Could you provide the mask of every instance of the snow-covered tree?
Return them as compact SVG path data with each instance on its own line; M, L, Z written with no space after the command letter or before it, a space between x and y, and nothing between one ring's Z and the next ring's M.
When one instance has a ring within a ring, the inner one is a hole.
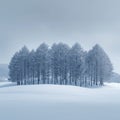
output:
M66 84L68 83L67 79L68 75L68 56L69 46L65 44L61 43L57 44L55 44L52 46L51 53L51 68L52 78L55 84Z
M92 84L99 85L103 85L103 82L107 79L109 78L112 73L112 69L113 69L111 62L107 55L101 47L100 47L98 44L94 46L92 50L89 51L86 59L86 65L88 66L87 68L89 69L87 69L90 81L91 81L91 87L92 85Z
M31 84L35 84L36 68L35 70L36 66L35 65L35 51L33 49L29 54L28 62L29 64L29 75L28 75L31 81L30 82Z
M48 55L49 48L48 50L48 45L47 45L44 43L42 44L37 48L36 53L36 64L37 70L38 84L39 84L41 80L41 83L45 84L46 83L47 69L48 65L47 67L48 63L48 58L49 60Z
M22 84L27 84L28 78L29 78L28 75L29 70L28 72L29 69L29 66L28 61L29 51L27 47L25 45L19 52L19 59L20 63L18 64L20 64L21 76L22 79L20 80L22 80L21 83Z
M21 73L19 62L20 64L19 58L19 54L17 51L12 58L9 65L9 73L10 81L15 82L17 82L18 85L20 85L20 79L21 81L20 77L20 73Z
M58 82L59 70L59 66L58 62L59 64L58 60L59 61L57 49L57 44L53 44L51 48L51 57L50 55L51 59L51 77L52 75L51 80L53 84L57 84Z
M76 86L79 82L81 86L82 84L82 74L84 69L83 66L84 56L84 52L80 45L77 43L73 45L69 52L69 70L70 78L69 78L70 80L70 84L75 84Z
M18 85L27 84L37 84L35 83L41 84L39 83L48 84L66 84L75 85L86 86L99 85L103 85L104 81L106 81L111 76L113 68L110 60L106 53L104 51L98 44L94 46L92 50L88 51L89 52L84 51L78 43L74 44L71 48L67 45L62 43L57 44L53 44L51 48L49 49L48 45L44 43L38 47L36 51L32 50L30 53L28 49L25 45L19 52L14 53L16 54L12 57L9 67L9 70L10 80L14 82L17 82Z

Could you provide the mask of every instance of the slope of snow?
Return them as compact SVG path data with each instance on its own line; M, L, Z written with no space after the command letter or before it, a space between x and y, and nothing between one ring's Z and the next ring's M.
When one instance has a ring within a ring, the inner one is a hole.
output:
M109 82L113 82L120 83L120 74L116 73L113 73L111 77L108 81Z
M39 85L19 86L15 86L15 84L7 83L0 83L0 119L3 120L120 120L120 84L114 83L106 83L104 87L98 88L83 88L72 86L47 85Z
M8 71L9 73L8 65L6 64L0 64L0 80L4 80L5 77L5 79L8 78Z
M16 86L16 83L12 83L7 81L5 82L0 82L0 88L8 87L15 86Z

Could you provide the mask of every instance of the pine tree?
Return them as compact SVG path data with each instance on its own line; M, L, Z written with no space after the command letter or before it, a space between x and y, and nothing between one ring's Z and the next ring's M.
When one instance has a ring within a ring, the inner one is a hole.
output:
M17 82L18 85L20 85L20 79L21 81L20 77L21 69L20 71L19 61L20 63L19 58L19 54L17 51L12 58L9 65L9 71L10 81L15 82Z
M86 64L87 64L88 68L87 72L88 71L89 78L91 81L91 87L92 85L92 84L99 85L103 85L103 82L107 79L109 78L112 73L112 69L113 69L111 62L107 55L101 47L97 44L97 45L94 46L92 50L90 50L87 56Z
M34 84L36 83L41 84L39 83L48 84L68 84L73 85L88 86L99 85L103 85L105 81L109 79L112 73L113 68L110 60L106 53L104 51L98 44L93 47L92 50L88 51L89 52L84 51L78 43L74 44L70 49L68 45L61 43L57 44L53 44L53 45L50 50L47 44L43 43L38 47L36 51L32 50L30 53L28 49L25 45L19 52L16 52L12 58L10 63L9 66L9 72L10 80L13 82L17 82L18 85L27 84Z
M48 54L49 48L48 50L48 45L47 45L44 43L40 45L36 51L36 64L37 70L38 84L39 84L41 80L41 83L45 84L46 82L47 69L48 61L49 57L48 59Z
M58 63L59 59L58 56L59 58L58 54L57 50L58 52L57 48L58 50L57 45L58 44L53 44L51 50L51 74L52 78L50 79L52 79L52 83L55 84L59 83L58 82L59 70L59 63L58 65L59 61Z
M31 82L31 84L35 84L36 71L35 66L36 68L35 63L35 52L36 51L32 50L29 55L29 75L30 73L29 77L31 80L30 84Z
M83 50L79 44L77 42L76 44L72 46L71 50L69 52L69 66L70 80L71 85L72 83L76 85L77 85L79 82L81 86L82 84L82 76L83 68L84 54Z
M22 82L21 80L22 83L20 84L28 84L26 83L30 80L28 80L29 76L28 78L29 66L28 61L29 51L27 47L25 45L19 52L20 59L19 57L20 62L19 65L20 63L20 68L22 73L21 74L22 80L21 78Z

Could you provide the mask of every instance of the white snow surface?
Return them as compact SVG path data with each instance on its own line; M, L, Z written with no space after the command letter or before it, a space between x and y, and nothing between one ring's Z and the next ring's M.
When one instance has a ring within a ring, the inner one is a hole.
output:
M85 88L72 86L58 85L32 85L16 86L15 83L4 82L0 82L0 120L120 120L120 84L118 83L105 83L105 86L97 88Z

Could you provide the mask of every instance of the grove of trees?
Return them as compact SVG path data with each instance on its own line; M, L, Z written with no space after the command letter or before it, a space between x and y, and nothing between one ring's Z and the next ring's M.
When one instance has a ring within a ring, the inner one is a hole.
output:
M27 47L25 46L19 51L14 54L9 65L9 71L10 81L15 82L17 82L17 85L36 84L53 84L68 85L83 86L87 87L97 85L95 86L100 86L104 85L104 81L108 80L110 77L112 73L113 68L110 60L106 53L104 51L98 44L93 47L90 51L84 51L78 43L74 44L71 48L66 44L61 43L57 44L53 44L50 48L47 44L43 43L35 50L29 51Z

